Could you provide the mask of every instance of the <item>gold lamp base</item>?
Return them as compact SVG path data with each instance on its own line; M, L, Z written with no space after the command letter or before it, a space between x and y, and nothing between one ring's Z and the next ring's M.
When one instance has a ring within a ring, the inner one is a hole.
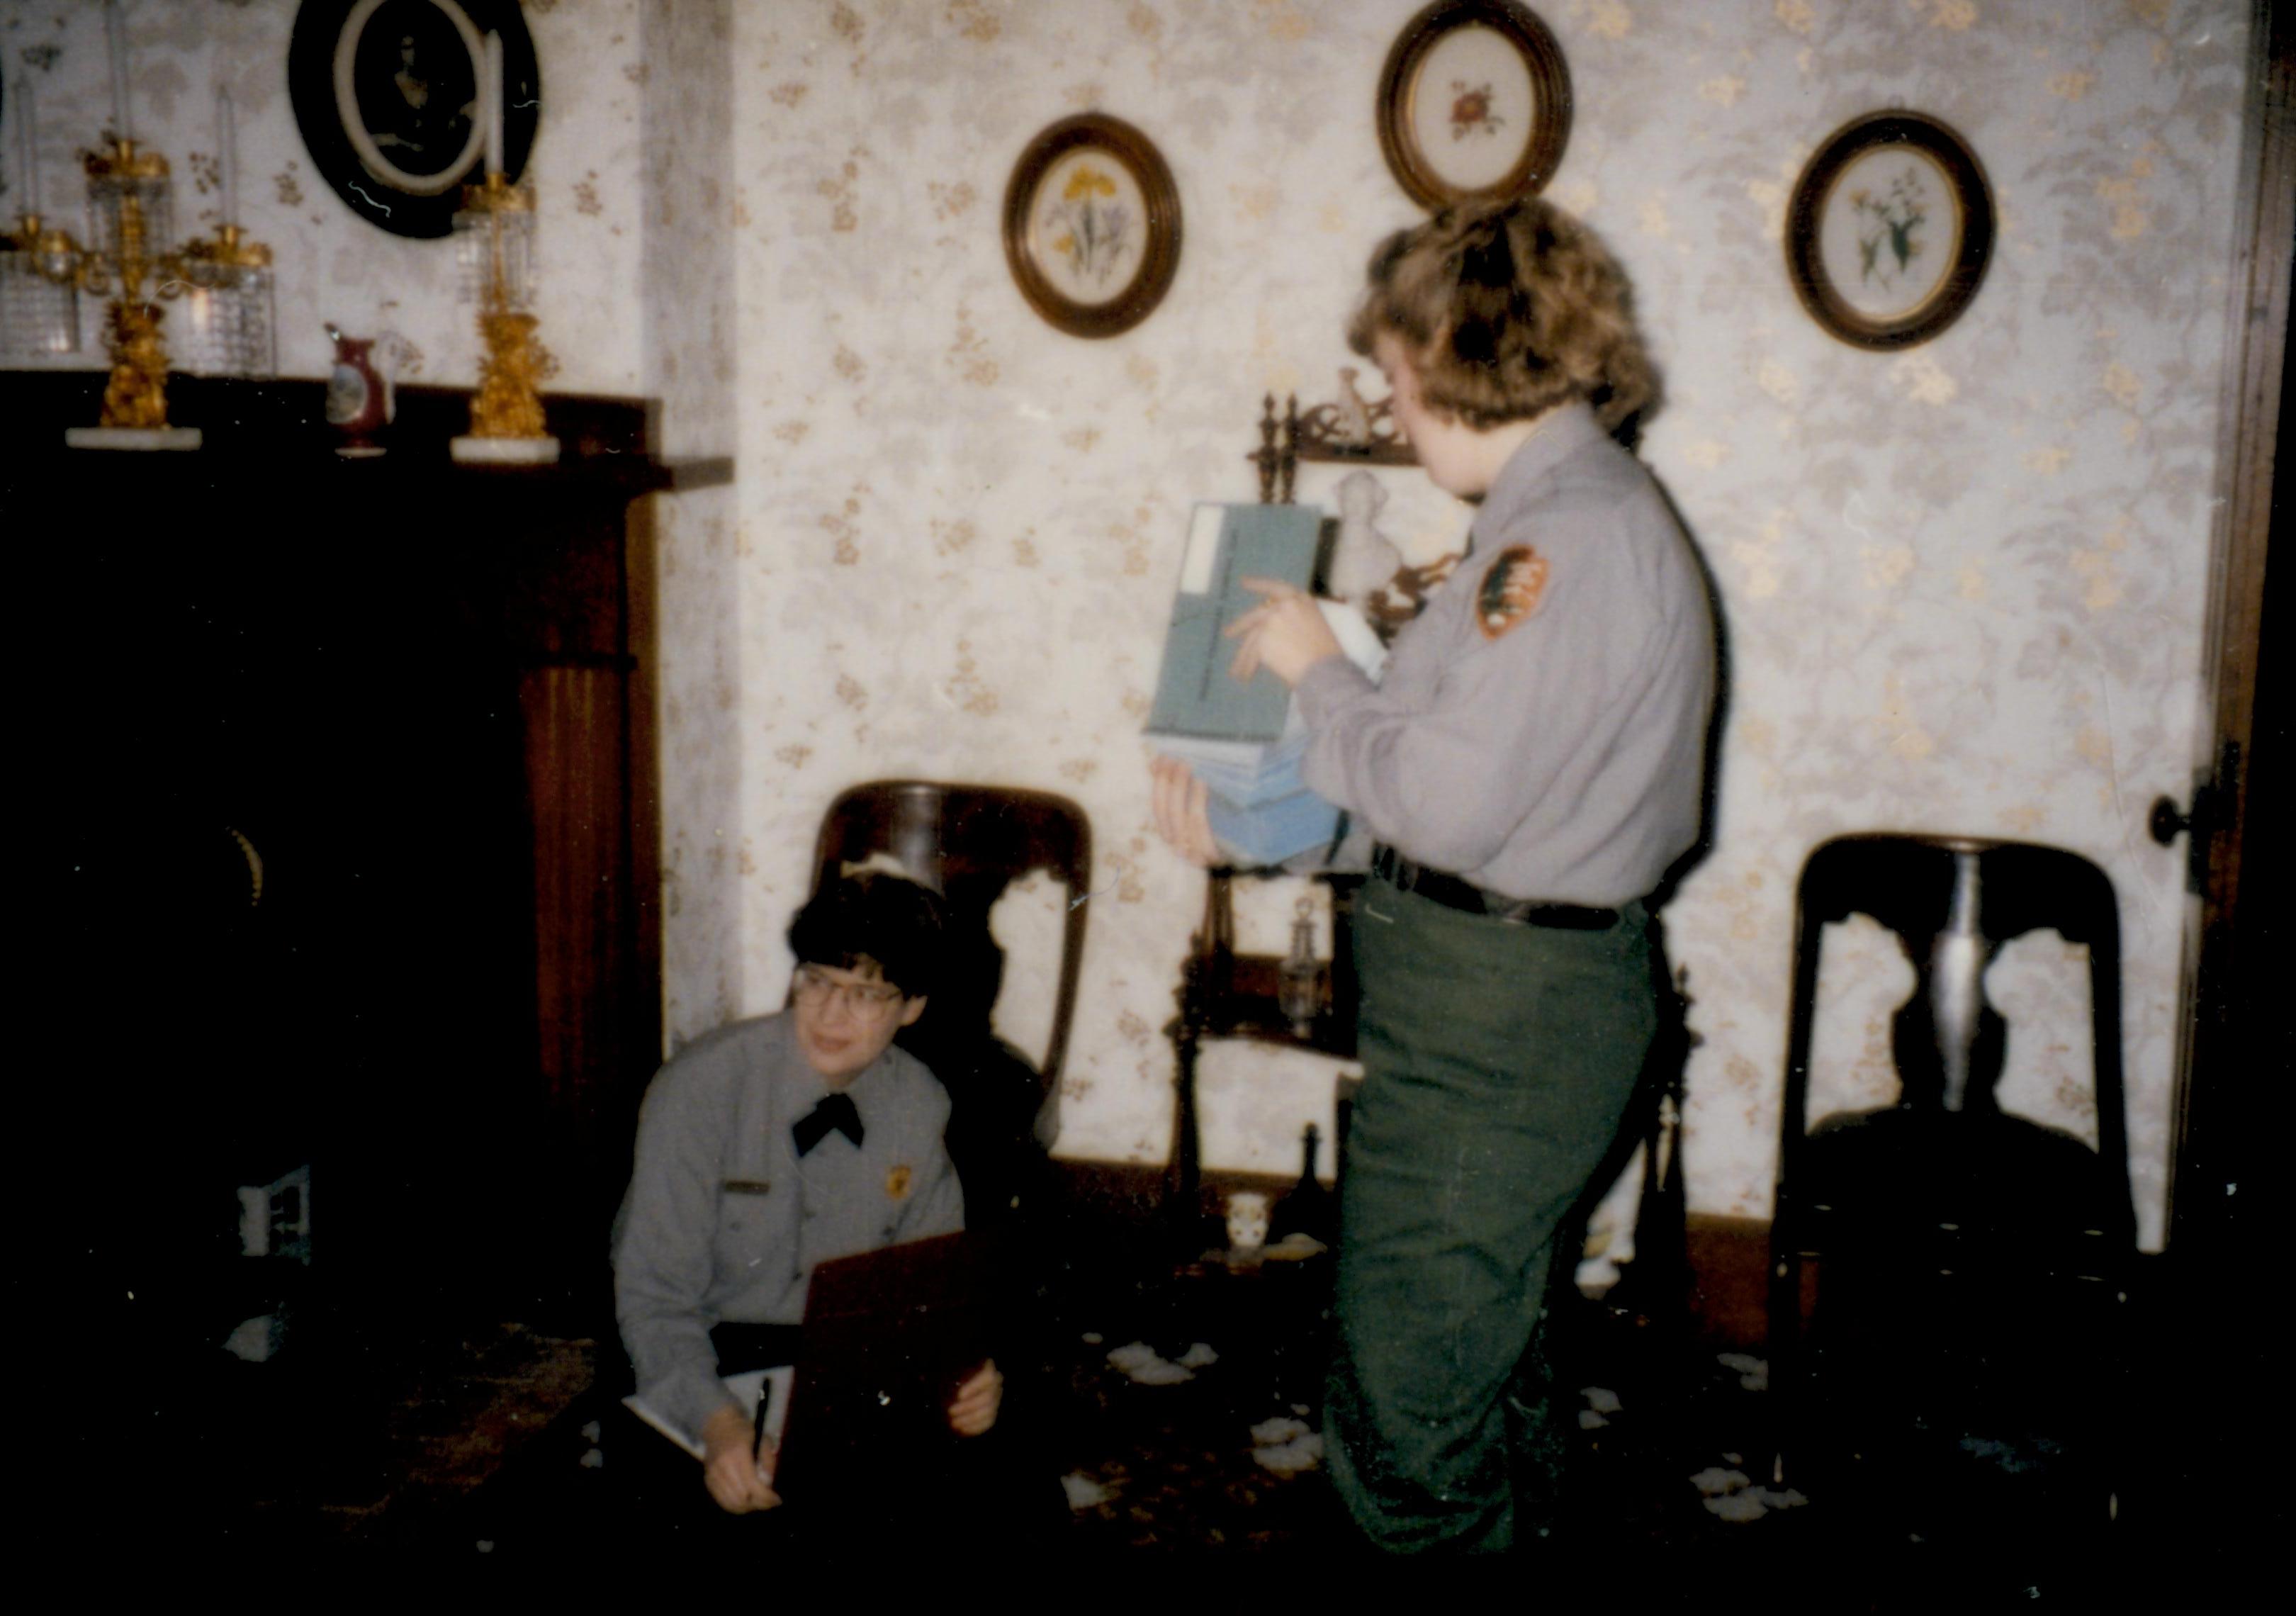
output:
M113 362L98 427L68 427L64 437L68 447L110 450L196 450L202 446L201 429L168 426L165 390L169 368L161 328L165 310L153 304L122 299L110 308L110 343Z
M161 329L165 312L155 304L123 299L113 302L109 308L110 347L113 364L103 400L101 426L117 429L162 429L167 426L166 386L169 365Z
M559 441L546 433L538 386L559 368L554 356L534 337L537 320L533 315L495 308L480 313L478 324L488 350L481 365L480 389L472 402L472 433L454 439L449 451L456 461L479 463L533 463L555 462L559 455Z

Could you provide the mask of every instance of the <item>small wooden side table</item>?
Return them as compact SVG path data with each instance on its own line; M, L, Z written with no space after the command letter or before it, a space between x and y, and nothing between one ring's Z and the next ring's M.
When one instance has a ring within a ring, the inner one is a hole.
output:
M1174 1128L1163 1191L1166 1215L1184 1223L1200 1215L1201 1154L1195 1071L1201 1046L1209 1040L1244 1039L1349 1060L1355 1056L1357 991L1351 945L1353 902L1364 878L1358 874L1319 873L1310 877L1331 891L1332 956L1318 963L1316 983L1317 1011L1303 1032L1288 1018L1282 1001L1283 956L1236 951L1234 899L1236 881L1275 877L1283 873L1217 865L1209 871L1204 914L1175 992L1179 1012L1166 1029L1176 1054Z

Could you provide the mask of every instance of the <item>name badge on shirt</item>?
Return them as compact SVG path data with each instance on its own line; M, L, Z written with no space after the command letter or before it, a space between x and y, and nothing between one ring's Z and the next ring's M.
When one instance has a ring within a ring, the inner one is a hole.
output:
M891 1200L899 1201L906 1198L912 1186L913 1174L909 1165L895 1165L889 1172L886 1183L887 1194Z
M1478 586L1475 603L1476 619L1486 640L1496 640L1535 614L1541 603L1549 577L1549 562L1529 546L1519 545L1507 547L1493 561Z
M771 1185L769 1181L738 1179L726 1179L722 1185L723 1192L731 1194L763 1195L770 1193Z

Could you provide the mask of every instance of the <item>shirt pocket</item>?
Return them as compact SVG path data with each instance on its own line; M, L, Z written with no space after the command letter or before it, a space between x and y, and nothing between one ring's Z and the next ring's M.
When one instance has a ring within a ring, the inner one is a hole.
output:
M718 1194L713 1251L716 1267L720 1278L740 1275L758 1267L770 1244L770 1235L780 1210L778 1201L783 1192L766 1181L725 1180Z

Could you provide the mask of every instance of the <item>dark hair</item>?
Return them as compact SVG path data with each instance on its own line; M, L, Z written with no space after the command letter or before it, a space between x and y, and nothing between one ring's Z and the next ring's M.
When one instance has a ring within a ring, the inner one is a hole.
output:
M1633 324L1627 278L1591 231L1558 207L1538 197L1458 205L1382 242L1369 262L1365 294L1349 325L1349 344L1367 357L1381 333L1393 334L1409 356L1426 405L1479 431L1534 416L1574 398L1586 399L1605 428L1627 441L1655 406L1656 380Z
M944 902L927 888L898 876L871 871L824 885L797 914L789 927L788 940L798 963L852 971L874 963L885 982L898 986L909 999L928 996L935 987L946 927Z

